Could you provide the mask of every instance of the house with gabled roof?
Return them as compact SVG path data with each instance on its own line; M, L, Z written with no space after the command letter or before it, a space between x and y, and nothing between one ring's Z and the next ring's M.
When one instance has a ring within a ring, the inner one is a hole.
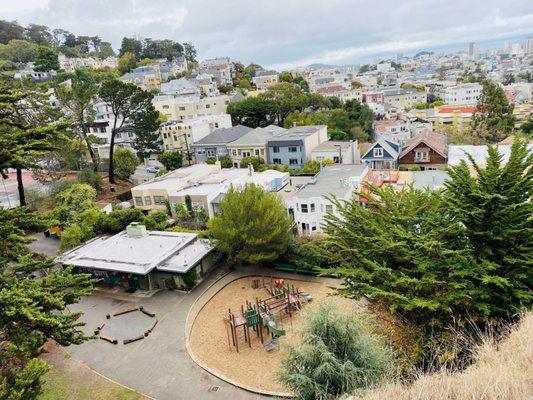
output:
M243 136L254 129L241 125L237 125L230 128L220 128L215 130L210 134L206 136L192 145L191 148L198 163L204 162L209 158L219 158L229 155L227 145Z
M426 131L407 141L403 147L399 157L399 164L409 170L416 166L422 171L427 170L442 169L446 168L448 157L448 152L446 136Z
M398 158L401 151L401 146L397 143L391 140L384 138L380 138L368 148L361 158L362 163L369 166L370 169L375 170L381 170L398 169Z

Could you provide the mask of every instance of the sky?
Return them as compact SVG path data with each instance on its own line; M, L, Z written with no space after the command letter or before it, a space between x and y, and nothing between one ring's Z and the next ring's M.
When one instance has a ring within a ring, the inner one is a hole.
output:
M432 0L175 0L0 0L0 19L16 20L21 24L37 23L68 30L78 35L99 35L103 40L110 41L117 51L123 36L134 36L157 39L166 38L181 42L192 42L197 49L200 59L227 56L246 64L254 62L266 67L282 70L316 63L337 64L352 64L377 57L400 53L409 54L422 50L449 50L466 49L467 43L473 41L490 44L533 36L533 0L456 0L452 1Z

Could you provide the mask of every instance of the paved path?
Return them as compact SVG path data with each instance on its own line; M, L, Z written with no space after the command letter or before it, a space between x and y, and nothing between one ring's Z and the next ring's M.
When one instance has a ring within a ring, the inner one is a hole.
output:
M205 289L220 278L227 270L217 269L191 293L187 294L176 292L162 291L147 299L134 299L127 301L120 299L113 300L95 295L84 298L80 303L71 307L71 311L82 311L86 314L82 318L88 325L84 328L88 334L98 325L105 321L105 315L135 305L142 305L151 312L155 312L159 322L153 333L146 339L127 345L120 344L115 346L101 340L93 340L78 346L72 346L66 349L75 357L91 368L108 378L160 400L191 399L259 399L263 397L235 387L213 376L196 365L188 355L185 343L185 327L189 309Z

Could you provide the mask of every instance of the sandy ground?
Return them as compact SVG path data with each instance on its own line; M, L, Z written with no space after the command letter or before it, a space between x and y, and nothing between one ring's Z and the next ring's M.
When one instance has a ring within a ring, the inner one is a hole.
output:
M270 296L265 289L251 289L252 277L238 279L230 283L209 300L198 315L193 325L190 340L191 351L208 367L219 371L225 376L242 384L262 390L283 392L287 390L277 382L275 376L280 367L281 362L287 353L287 344L298 344L298 331L302 325L301 311L294 312L291 320L288 315L283 313L283 318L279 326L286 330L287 335L279 339L280 348L269 353L265 350L256 334L252 330L252 349L245 343L242 328L238 330L239 338L239 353L229 349L224 319L229 307L239 316L240 306L248 300L255 302L256 296L263 299ZM325 283L285 280L287 284L291 284L314 297L312 303L307 304L303 308L316 307L320 302L329 301L338 304L340 310L355 309L356 305L353 301L335 296L328 296L332 291ZM264 329L265 342L269 340Z

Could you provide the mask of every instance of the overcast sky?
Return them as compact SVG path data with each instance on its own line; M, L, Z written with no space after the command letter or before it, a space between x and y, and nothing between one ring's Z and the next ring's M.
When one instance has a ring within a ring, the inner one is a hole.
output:
M79 35L97 35L113 44L117 50L122 37L135 35L153 38L167 38L182 42L193 42L201 58L228 56L246 63L254 62L280 70L313 63L326 63L339 64L354 63L380 55L444 48L458 48L471 41L497 41L513 38L523 38L533 33L533 0L527 0L364 0L106 0L0 0L0 19L18 20L23 26L31 22L45 24L53 28L63 28Z

